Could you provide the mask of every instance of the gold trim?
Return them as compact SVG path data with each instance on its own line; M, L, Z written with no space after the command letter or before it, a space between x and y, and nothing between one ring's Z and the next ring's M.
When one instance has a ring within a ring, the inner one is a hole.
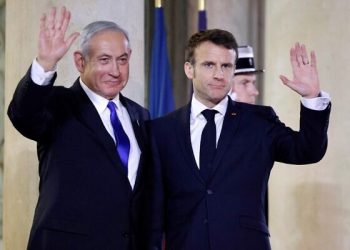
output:
M161 8L162 6L162 1L160 0L155 0L155 7L157 8Z
M198 10L200 11L204 11L205 9L205 0L198 0Z

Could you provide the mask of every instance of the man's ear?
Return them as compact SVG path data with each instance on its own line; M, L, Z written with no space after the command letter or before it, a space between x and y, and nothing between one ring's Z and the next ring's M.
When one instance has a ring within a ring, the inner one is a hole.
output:
M85 60L83 56L81 51L75 51L74 54L74 59L75 65L77 69L80 73L83 73L85 66Z
M184 66L184 70L186 75L188 79L192 80L194 75L194 66L189 62L185 62Z

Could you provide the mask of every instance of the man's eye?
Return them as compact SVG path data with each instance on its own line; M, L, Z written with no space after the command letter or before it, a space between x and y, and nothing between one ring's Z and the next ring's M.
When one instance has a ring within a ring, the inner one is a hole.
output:
M118 64L123 65L127 64L128 62L128 58L126 57L122 57L124 58L119 58L118 60Z
M213 68L214 64L212 63L204 63L204 67L209 68Z
M103 64L107 64L110 60L110 58L106 58L108 57L104 58L100 58L100 60L99 61Z
M222 68L227 69L232 69L233 67L233 66L229 64L226 64L222 65Z

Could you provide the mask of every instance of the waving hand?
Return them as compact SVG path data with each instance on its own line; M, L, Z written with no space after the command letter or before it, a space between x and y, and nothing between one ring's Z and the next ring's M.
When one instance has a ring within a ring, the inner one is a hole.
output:
M290 58L293 74L293 79L289 79L285 76L281 75L280 78L284 84L290 88L295 91L303 97L308 98L312 98L317 97L320 92L320 87L317 69L315 52L311 50L310 61L305 45L297 43L291 48L290 53Z
M79 33L75 32L69 35L67 39L65 39L67 28L69 24L71 15L69 11L64 7L61 8L59 13L57 13L56 8L52 7L48 14L43 14L40 20L40 27L38 51L38 55L37 59L39 63L44 69L46 71L52 70L60 59L66 54L72 44L79 35Z

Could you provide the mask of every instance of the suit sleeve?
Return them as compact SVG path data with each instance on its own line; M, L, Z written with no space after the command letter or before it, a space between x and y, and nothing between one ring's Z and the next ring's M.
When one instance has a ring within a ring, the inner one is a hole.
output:
M38 141L47 133L52 124L52 118L50 112L48 112L47 107L49 98L52 91L53 84L56 78L56 73L49 85L45 86L39 86L32 81L30 74L30 67L26 74L20 81L15 91L12 99L9 105L7 113L11 121L16 129L27 138Z
M315 163L321 160L326 153L328 140L327 135L327 131L329 122L329 118L331 107L331 103L324 111L317 111L309 109L301 105L300 118L300 127L299 131L294 131L286 126L278 120L277 116L274 115L275 122L272 128L269 132L273 137L274 155L274 159L277 161L289 164L306 164Z

